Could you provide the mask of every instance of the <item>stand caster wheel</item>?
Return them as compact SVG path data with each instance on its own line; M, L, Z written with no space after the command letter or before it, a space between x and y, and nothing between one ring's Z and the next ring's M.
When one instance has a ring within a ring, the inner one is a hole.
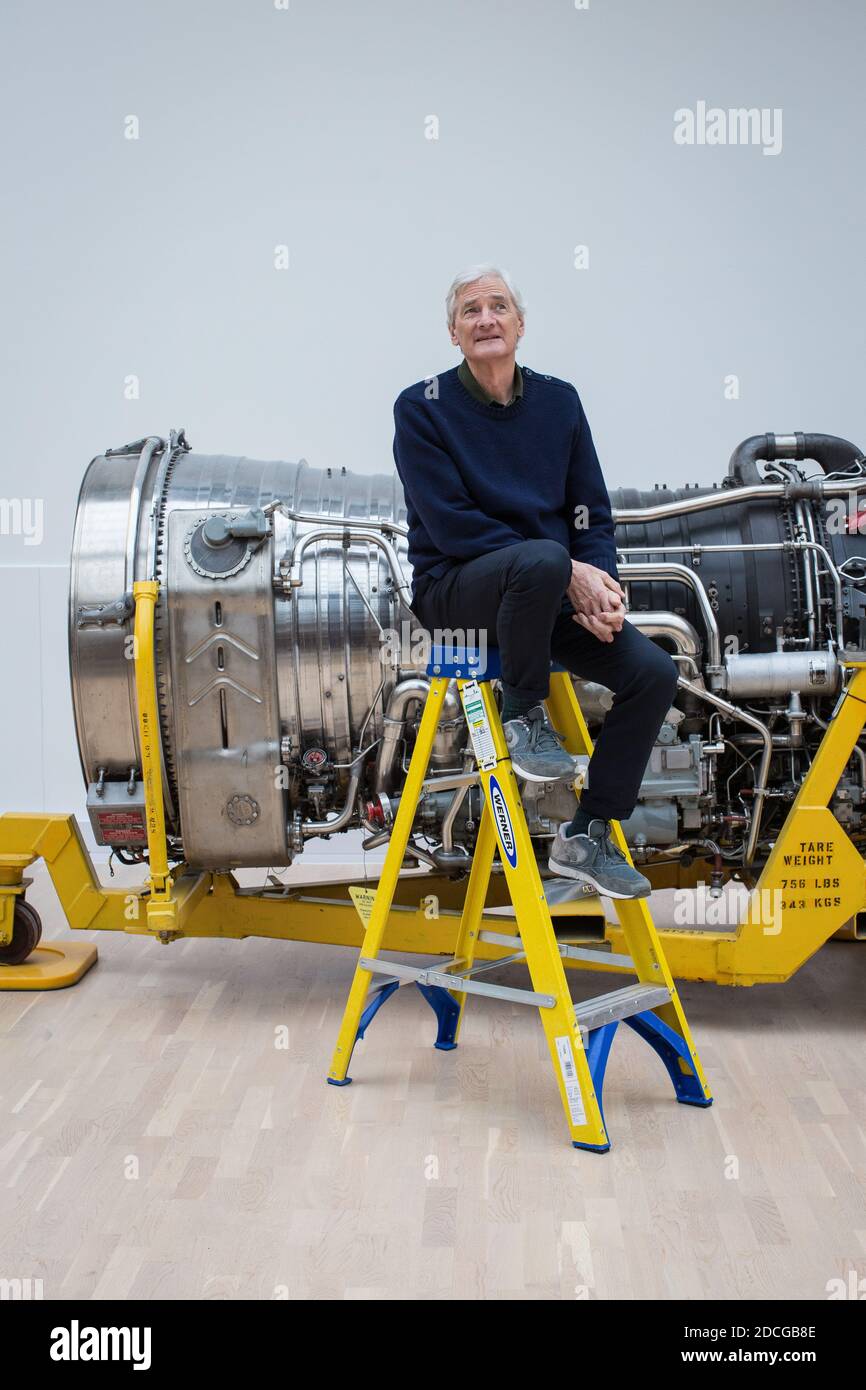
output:
M12 939L8 944L0 945L0 965L19 965L25 962L36 948L41 938L42 930L41 918L36 910L21 897L16 902L14 910Z

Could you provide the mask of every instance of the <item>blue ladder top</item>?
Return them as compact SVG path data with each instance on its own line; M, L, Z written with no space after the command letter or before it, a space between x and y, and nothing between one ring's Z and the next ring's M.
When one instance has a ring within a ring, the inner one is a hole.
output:
M434 643L431 647L430 660L426 669L426 674L431 677L441 677L486 680L501 678L500 652L497 647L488 646L486 650L486 661L482 662L481 652L478 648L459 645L448 646ZM551 660L550 669L556 672L564 672L567 668Z

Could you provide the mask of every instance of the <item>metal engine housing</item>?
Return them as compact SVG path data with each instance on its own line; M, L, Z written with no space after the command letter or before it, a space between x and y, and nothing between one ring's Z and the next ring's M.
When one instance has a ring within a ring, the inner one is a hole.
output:
M159 580L155 641L166 817L173 853L196 868L286 867L309 838L363 826L371 846L387 839L427 691L427 638L411 611L404 497L395 472L366 475L287 462L195 454L181 431L136 441L92 459L81 487L74 532L70 593L70 668L78 743L92 821L98 840L135 859L147 851L133 664L132 585L141 578ZM611 493L630 620L669 650L681 668L681 694L662 727L645 773L639 805L623 827L635 854L646 861L692 850L713 856L717 873L758 864L794 795L842 685L841 650L866 646L866 548L860 510L841 527L828 524L828 508L848 505L866 472L857 447L825 435L765 436L746 441L736 449L721 487ZM478 785L464 785L472 764L460 699L453 685L446 700L412 842L417 858L460 873L470 862L481 809ZM530 832L544 842L574 807L571 790L551 785L524 789ZM866 751L858 747L838 786L835 814L855 832L866 793ZM589 728L598 728L613 697L611 691L574 679ZM818 458L824 474L806 473L800 460Z

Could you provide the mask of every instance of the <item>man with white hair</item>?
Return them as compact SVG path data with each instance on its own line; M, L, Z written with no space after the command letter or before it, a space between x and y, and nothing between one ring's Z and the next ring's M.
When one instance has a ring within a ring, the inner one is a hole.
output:
M609 822L631 815L655 738L674 697L678 673L672 658L625 619L609 497L584 411L573 384L516 364L516 347L524 331L525 305L506 271L480 265L456 277L447 293L446 312L451 341L464 354L460 366L406 388L395 402L394 458L407 501L409 560L413 567L413 611L428 630L459 627L494 632L501 662L504 730L515 775L529 781L573 779L576 767L545 713L551 658L573 673L609 687L616 694L590 761L587 783L571 824L559 828L549 860L550 869L619 899L646 896L652 887L612 843Z

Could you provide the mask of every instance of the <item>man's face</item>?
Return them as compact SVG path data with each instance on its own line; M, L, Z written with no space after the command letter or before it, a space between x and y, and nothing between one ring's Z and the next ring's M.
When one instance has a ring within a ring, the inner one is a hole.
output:
M524 330L524 321L517 313L509 292L501 279L495 276L486 276L466 286L459 292L451 331L452 343L460 348L468 362L513 358L518 341Z

